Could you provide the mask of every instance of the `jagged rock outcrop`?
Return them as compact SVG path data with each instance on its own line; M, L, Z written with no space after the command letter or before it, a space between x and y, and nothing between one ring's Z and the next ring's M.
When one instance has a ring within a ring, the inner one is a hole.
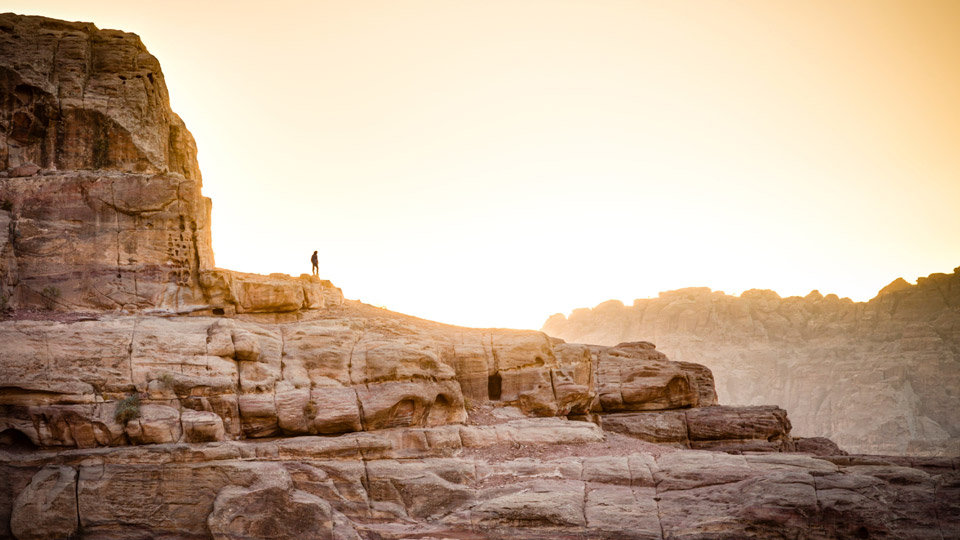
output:
M960 463L949 458L918 460L844 455L827 440L793 441L785 411L776 407L719 407L711 371L700 364L671 361L647 341L627 341L610 347L566 343L536 331L467 329L439 324L349 301L331 283L311 276L253 275L214 268L209 245L209 202L202 198L192 139L167 105L160 67L132 34L98 30L93 25L0 14L1 138L6 176L0 176L1 219L10 233L0 244L4 289L14 310L0 319L0 538L278 538L369 539L432 538L832 538L957 536ZM72 252L56 243L66 237Z
M899 278L868 302L859 303L814 291L806 297L781 298L772 291L749 290L737 298L702 287L666 292L654 299L639 299L628 307L617 301L606 302L591 310L577 309L569 317L554 315L544 324L543 331L567 340L608 345L634 339L649 339L672 358L705 364L715 373L718 394L723 402L741 405L776 404L788 410L797 435L826 436L850 451L887 454L960 455L960 311L960 267L951 274L933 274L912 285Z

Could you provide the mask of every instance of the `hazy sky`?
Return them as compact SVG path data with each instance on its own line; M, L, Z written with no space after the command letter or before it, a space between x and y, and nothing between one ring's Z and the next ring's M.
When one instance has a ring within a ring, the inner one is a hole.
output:
M343 288L346 297L431 319L463 325L539 328L548 315L617 298L627 302L678 287L705 286L735 294L750 288L771 288L786 296L818 290L865 301L898 275L910 279L960 266L960 1L693 1L517 0L182 2L4 0L0 10L85 21L138 33L163 67L173 104L198 141L205 194L213 198L214 247L218 266L244 271L308 273L311 251L320 250L321 274Z

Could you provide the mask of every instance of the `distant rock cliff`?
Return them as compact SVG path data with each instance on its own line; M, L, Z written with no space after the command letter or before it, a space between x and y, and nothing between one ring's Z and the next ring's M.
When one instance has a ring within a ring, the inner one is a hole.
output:
M849 451L893 454L960 455L960 267L951 274L933 274L912 285L899 278L868 302L859 303L814 291L805 297L781 298L770 290L750 290L737 297L699 287L666 292L654 299L638 299L629 308L618 301L605 302L592 309L577 309L568 317L558 314L547 319L542 331L554 336L583 343L613 344L628 340L649 339L673 359L701 363L713 369L721 402L743 405L776 404L789 410L795 433L804 436L826 436Z

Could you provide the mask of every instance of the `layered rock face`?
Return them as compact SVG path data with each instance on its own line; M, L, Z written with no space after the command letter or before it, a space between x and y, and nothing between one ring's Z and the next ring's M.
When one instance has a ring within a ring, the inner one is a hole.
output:
M150 55L136 35L97 28L90 24L5 14L0 17L0 166L0 280L0 293L8 306L48 305L62 309L101 309L180 308L204 302L199 285L199 269L213 266L210 233L210 201L200 194L201 179L194 140L178 116L169 109L167 89L157 59Z
M211 200L202 196L196 144L180 118L170 109L164 77L157 59L150 54L136 35L113 30L100 30L91 24L5 14L0 15L0 309L39 307L58 310L168 311L291 312L342 300L338 290L328 282L282 275L260 276L215 269L210 230Z
M814 292L805 297L781 298L771 291L752 290L735 297L701 287L661 293L659 298L636 300L630 308L614 300L593 308L576 310L568 317L553 315L542 329L552 335L588 343L611 344L632 339L650 339L674 359L703 363L715 372L718 393L724 402L742 405L776 404L788 410L797 435L829 437L847 450L869 453L960 456L960 307L960 267L951 274L933 274L912 285L899 278L868 302L860 303Z
M102 316L73 322L11 321L0 324L0 430L13 429L37 446L89 447L152 443L195 442L305 434L330 434L397 427L442 425L466 420L465 399L477 404L489 401L512 406L535 416L583 415L612 411L656 411L717 405L711 372L700 365L672 362L645 341L610 348L560 343L534 331L486 330L450 327L353 303L301 312L299 322L275 323L272 314L244 314L237 318L203 317ZM136 399L139 417L124 420L117 408Z
M213 268L209 244L209 202L202 198L189 135L167 106L160 69L135 36L82 24L0 14L0 63L13 86L2 87L6 169L0 192L10 234L2 245L4 290L12 294L0 325L0 538L311 538L334 539L467 538L919 538L960 536L960 464L956 460L848 456L826 439L793 439L786 411L775 406L729 407L718 405L712 372L701 364L671 361L646 340L608 346L567 343L539 332L457 328L347 301L332 283L308 276L254 275Z
M90 450L4 457L0 471L10 488L0 491L0 535L23 539L77 536L85 538L310 538L336 539L549 538L569 539L838 538L956 538L960 533L960 475L957 460L812 456L786 453L750 453L741 455L691 450L652 451L649 447L613 448L593 423L540 419L496 425L504 442L472 439L470 426L386 430L347 437L301 437L262 442L138 446L106 452ZM535 443L540 450L556 450L564 454L513 456L509 451ZM540 435L533 441L510 435ZM566 431L553 424L568 424Z

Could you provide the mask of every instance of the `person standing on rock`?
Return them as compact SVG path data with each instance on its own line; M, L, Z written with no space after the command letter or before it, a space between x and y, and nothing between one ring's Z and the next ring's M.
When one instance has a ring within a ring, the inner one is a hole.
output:
M318 252L314 251L311 257L312 269L312 274L317 277L319 276L318 261Z

